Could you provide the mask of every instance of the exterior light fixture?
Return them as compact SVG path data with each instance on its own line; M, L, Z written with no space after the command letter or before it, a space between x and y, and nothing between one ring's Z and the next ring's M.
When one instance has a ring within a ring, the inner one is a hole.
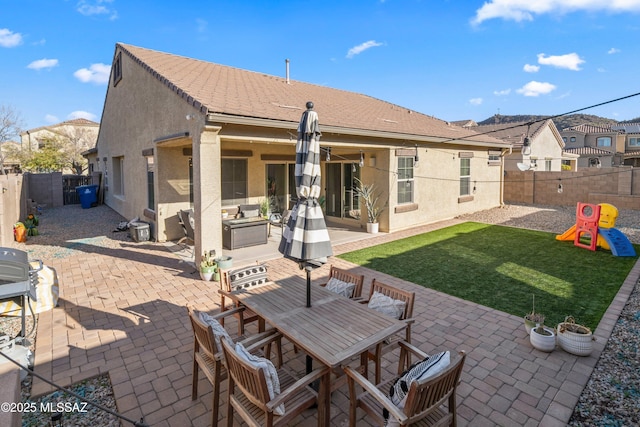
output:
M355 173L356 171L356 167L355 163L352 163L352 172Z
M331 158L331 147L328 147L324 150L326 150L326 161L329 162Z
M360 155L359 166L360 168L364 167L364 154L362 150L360 150Z
M559 180L558 189L557 187L557 192L561 194L562 192L563 194L563 186L561 180Z
M416 143L415 148L414 165L412 166L417 167L419 161L418 148L417 144Z

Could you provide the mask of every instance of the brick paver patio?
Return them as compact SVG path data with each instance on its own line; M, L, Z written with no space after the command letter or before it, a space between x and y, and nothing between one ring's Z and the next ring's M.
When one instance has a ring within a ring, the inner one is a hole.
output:
M60 306L39 316L35 356L36 371L63 386L106 372L110 374L119 412L134 420L144 419L151 426L206 426L210 423L211 387L204 379L200 383L201 396L191 401L192 334L184 305L189 303L213 312L219 307L216 283L201 281L193 269L161 244L129 242L118 249L91 250L90 245L80 254L44 262L57 271L60 285ZM558 349L550 354L534 350L529 343L521 318L462 300L333 258L330 262L340 267L353 269L365 275L365 295L373 277L416 292L416 322L413 328L413 343L428 353L443 349L468 351L468 356L458 394L458 418L460 426L565 426L628 297L640 275L640 262L636 264L596 331L596 349L590 357L576 357ZM336 254L448 225L451 221L412 230L339 245L334 248ZM278 257L267 262L271 279L276 280L294 275L304 281L304 273L293 263ZM345 386L332 395L332 425L347 426L348 396ZM295 370L304 371L303 355L293 353L291 344L285 344L285 359ZM35 378L32 390L34 396L53 391L48 384ZM315 414L311 409L299 420L301 425L315 425ZM312 272L314 283L327 277L329 266ZM392 354L386 357L387 375L393 375L395 361ZM229 323L228 330L235 331L235 324ZM221 406L227 390L224 384Z

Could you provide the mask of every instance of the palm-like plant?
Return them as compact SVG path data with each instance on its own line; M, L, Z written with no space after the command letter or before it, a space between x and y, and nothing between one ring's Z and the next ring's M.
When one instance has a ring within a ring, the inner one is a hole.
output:
M378 206L382 193L376 193L374 184L364 184L360 179L356 178L355 179L357 185L355 189L362 204L363 202L367 211L368 223L377 223L379 218L387 206L387 202L385 202L383 206Z

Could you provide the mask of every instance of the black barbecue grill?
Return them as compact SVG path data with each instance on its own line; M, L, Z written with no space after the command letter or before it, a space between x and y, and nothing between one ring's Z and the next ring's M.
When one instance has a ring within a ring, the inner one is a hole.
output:
M18 297L21 297L22 329L21 336L25 338L25 322L27 302L27 297L37 301L36 289L38 281L38 273L42 268L42 262L39 260L35 260L39 265L34 269L28 259L28 255L25 251L9 248L0 247L0 300Z

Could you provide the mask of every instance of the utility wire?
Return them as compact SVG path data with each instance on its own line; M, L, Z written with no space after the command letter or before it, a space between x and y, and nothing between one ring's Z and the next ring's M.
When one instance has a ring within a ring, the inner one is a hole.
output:
M24 366L1 351L0 350L0 355L4 357L22 369L51 385L55 387L59 390L67 393L93 406L114 416L132 424L136 427L149 427L144 421L144 417L142 417L140 421L135 421L116 412L102 405L87 399L84 397L70 390L60 386L38 374L30 368Z

